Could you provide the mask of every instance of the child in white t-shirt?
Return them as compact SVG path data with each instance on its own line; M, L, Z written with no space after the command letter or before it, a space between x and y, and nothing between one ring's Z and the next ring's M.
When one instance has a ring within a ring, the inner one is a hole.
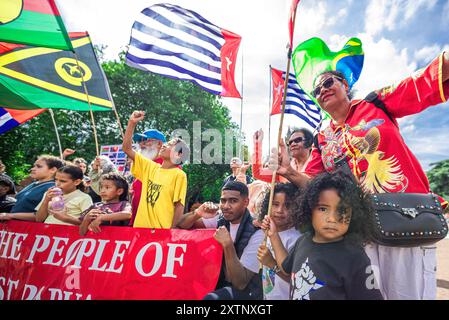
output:
M267 216L270 193L267 193L263 202L259 218L261 221L265 218L266 224L271 223L272 227L269 232L270 237L275 236L279 238L282 248L276 248L279 250L289 250L294 244L301 234L294 227L291 211L291 204L298 189L293 185L289 183L279 183L275 185L271 211L270 217ZM289 300L289 274L284 273L277 264L273 247L276 243L272 244L269 237L265 246L263 243L259 247L257 257L259 261L263 265L262 276L263 291L265 300ZM257 232L263 232L262 230Z

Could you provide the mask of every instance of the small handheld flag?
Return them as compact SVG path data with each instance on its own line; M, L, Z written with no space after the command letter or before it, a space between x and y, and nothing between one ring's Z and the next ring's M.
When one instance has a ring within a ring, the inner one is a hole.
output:
M335 70L342 72L347 80L350 88L353 86L358 79L363 68L364 54L362 47L362 42L357 38L353 38L349 39L341 50L336 52L331 51L323 40L315 37L305 41L297 46L293 53L293 64L297 80L301 88L310 96L314 82L317 76L326 71Z

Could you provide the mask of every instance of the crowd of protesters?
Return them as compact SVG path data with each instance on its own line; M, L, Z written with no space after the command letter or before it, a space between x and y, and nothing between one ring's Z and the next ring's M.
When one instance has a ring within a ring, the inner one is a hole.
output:
M424 268L421 264L435 265L435 251L425 247L404 248L375 245L374 208L369 195L375 188L392 186L391 181L381 181L380 174L361 167L362 161L381 162L382 158L393 157L402 170L396 170L394 189L387 191L429 193L430 188L424 173L397 130L396 118L420 111L449 97L449 58L447 53L442 55L421 72L402 81L400 86L381 91L378 95L389 108L385 110L376 109L365 101L351 101L351 94L343 74L336 72L326 72L317 77L313 93L320 105L331 117L331 124L314 137L307 128L294 129L280 144L280 149L272 151L268 166L261 161L263 131L254 133L254 151L251 165L233 157L230 162L231 175L224 179L219 204L208 201L186 208L187 176L181 166L190 158L190 149L182 139L174 138L168 141L160 131L152 129L139 134L133 131L146 114L135 110L129 119L123 141L123 150L132 162L131 173L134 179L132 185L119 173L107 156L97 156L90 164L81 157L69 162L47 154L37 157L30 174L32 182L17 193L13 180L6 175L4 166L0 162L0 220L19 220L79 226L80 235L102 232L100 226L124 226L142 228L216 229L214 237L223 248L223 261L216 289L205 296L206 300L233 299L436 299L435 269ZM360 150L346 160L351 167L349 171L336 168L338 156L348 155L351 150ZM371 157L381 145L381 136L398 142L383 146L383 156ZM275 188L269 193L273 169L277 171ZM350 132L369 130L365 136L352 136ZM67 149L66 156L73 154L75 150ZM252 166L252 177L246 173ZM133 149L133 141L140 147ZM368 115L374 119L362 118Z

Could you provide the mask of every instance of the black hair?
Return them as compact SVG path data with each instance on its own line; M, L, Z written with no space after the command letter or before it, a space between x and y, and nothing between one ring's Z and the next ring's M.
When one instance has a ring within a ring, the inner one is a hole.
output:
M274 194L273 196L279 193L284 193L285 195L286 207L290 209L291 211L292 204L299 191L299 190L294 184L290 183L276 183L274 189ZM270 192L268 191L265 195L264 199L262 203L261 209L258 216L259 221L262 221L264 217L268 214L269 201L270 197Z
M9 177L5 174L0 173L0 186L8 187L8 192L5 194L9 195L13 195L16 194L16 191L14 183Z
M82 171L79 167L72 164L69 164L59 168L57 172L68 174L71 178L73 180L81 179L81 183L77 185L77 189L83 191L85 190L85 186L83 182L83 180L84 176Z
M315 80L319 78L321 76L325 74L331 74L335 76L342 84L344 79L345 80L348 82L345 76L342 72L334 70L327 70L329 71L325 71L318 75ZM354 90L350 89L349 90L347 94L349 100L352 100L354 96Z
M57 157L51 155L47 155L43 154L45 155L40 155L37 160L42 160L47 164L48 168L55 168L59 169L63 167L65 165L65 161L64 161Z
M304 148L311 148L311 147L313 143L313 133L309 130L305 128L293 128L292 132L290 134L287 138L287 143L293 134L298 132L302 133L305 139L304 144Z
M120 195L119 200L122 201L128 201L128 193L129 187L128 183L124 177L118 173L112 172L102 175L100 179L100 186L102 181L106 180L111 181L113 182L117 189L123 189L123 193Z
M229 181L223 186L222 191L226 190L237 191L239 192L241 196L246 197L248 197L249 193L247 185L239 181Z
M362 245L373 240L374 230L374 210L371 198L369 194L365 193L359 185L355 183L353 178L341 171L337 171L333 173L324 173L314 178L309 184L300 197L295 200L293 212L294 221L297 229L303 232L307 231L314 233L312 225L312 212L317 205L321 192L330 189L335 189L340 197L340 202L338 206L339 213L342 219L348 208L352 208L352 213L348 230L345 237L355 243Z

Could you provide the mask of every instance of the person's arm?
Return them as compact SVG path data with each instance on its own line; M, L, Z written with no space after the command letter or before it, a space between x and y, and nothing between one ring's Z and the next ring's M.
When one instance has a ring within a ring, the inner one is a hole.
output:
M284 177L297 186L301 188L305 188L310 180L309 176L303 173L298 172L292 168L286 146L282 138L279 144L279 151L273 148L271 152L269 164L271 170L277 170L277 173Z
M282 242L278 232L275 224L269 216L265 216L261 226L262 230L268 230L267 234L270 239L271 244L274 254L274 264L271 260L271 265L265 264L260 258L259 260L265 265L273 269L276 264L280 269L282 271L277 274L286 281L290 281L290 275L283 270L282 265L283 262L287 256L288 252L284 246ZM265 251L269 252L268 247L264 249L262 245L259 249L260 254L262 259L266 255ZM269 258L265 258L269 261L270 263ZM257 257L259 258L259 253Z
M52 188L50 188L44 195L42 200L37 207L37 211L35 217L35 221L38 222L44 222L50 213L48 211L49 203L55 194L52 192Z
M84 216L80 225L79 232L81 236L83 236L87 233L90 223L97 218L98 214L100 214L100 210L96 209L92 209Z
M0 213L0 221L17 220L31 221L35 222L35 214L32 212L26 212L22 213Z
M198 208L191 212L185 214L181 216L176 226L181 229L202 229L206 228L206 227L202 219L204 218L207 219L214 217L217 213L218 207L211 202L205 202Z
M75 153L75 150L67 148L65 149L64 150L62 156L63 161L65 159L67 159L65 158Z
M128 156L128 157L134 161L135 157L135 152L132 148L132 140L133 134L138 122L144 119L145 112L143 111L134 111L131 116L128 122L128 123L124 136L123 140L122 149Z
M78 226L82 223L81 222L79 219L72 216L64 212L59 212L53 211L53 214L54 218L66 223Z
M174 213L173 220L171 228L176 228L178 223L183 215L184 209L184 205L180 202L182 201L177 201L179 202L174 203Z
M223 226L218 228L214 236L215 239L222 245L224 254L224 258L226 267L226 279L231 282L233 286L239 290L244 290L252 278L256 274L243 266L238 257L231 237L227 229Z
M445 82L449 80L449 51L445 51L443 57L442 75L442 81Z

